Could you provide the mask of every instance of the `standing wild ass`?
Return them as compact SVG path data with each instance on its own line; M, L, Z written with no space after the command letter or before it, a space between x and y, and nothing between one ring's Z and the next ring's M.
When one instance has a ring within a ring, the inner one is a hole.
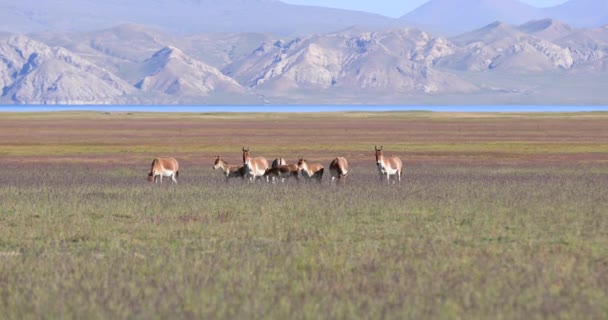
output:
M303 177L308 181L314 179L321 183L324 172L324 166L320 163L309 164L307 161L302 158L300 158L298 162L298 169Z
M272 162L271 167L271 168L275 168L283 165L287 165L286 160L283 158L277 158Z
M387 181L390 185L391 180L391 176L396 176L399 183L401 182L402 162L400 158L396 156L384 157L383 152L383 145L379 148L375 145L375 152L377 167L380 175L380 179L383 180L385 176Z
M265 158L261 157L254 158L252 159L250 155L250 148L243 147L243 164L245 168L246 176L253 182L257 178L263 177L269 167L268 162Z
M215 160L213 168L214 170L221 169L226 178L226 182L228 182L230 178L240 178L244 179L246 172L245 167L241 165L242 166L234 165L230 165L226 162L219 157L218 155L216 160Z
M150 171L148 175L148 181L156 183L162 183L162 177L170 177L174 183L178 183L176 179L179 175L179 166L177 160L174 158L155 158L152 163Z
M293 164L283 165L267 169L264 175L268 181L270 177L270 181L275 182L280 179L282 183L287 178L294 178L299 181L298 173L298 169L297 165Z
M335 179L338 179L338 183L339 182L345 183L345 179L348 174L348 164L347 160L343 157L338 157L333 160L330 165L331 182L334 182Z

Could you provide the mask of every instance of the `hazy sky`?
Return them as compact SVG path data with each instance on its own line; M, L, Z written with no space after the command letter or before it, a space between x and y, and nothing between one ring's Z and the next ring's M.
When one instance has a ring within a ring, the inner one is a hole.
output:
M295 4L321 6L347 9L364 11L377 13L392 17L399 17L421 5L429 0L282 0L283 2ZM566 0L519 0L522 2L539 7L546 7L566 2Z

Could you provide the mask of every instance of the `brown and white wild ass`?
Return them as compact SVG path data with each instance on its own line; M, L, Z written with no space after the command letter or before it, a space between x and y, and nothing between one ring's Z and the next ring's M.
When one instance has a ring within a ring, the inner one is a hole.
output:
M230 178L239 178L244 179L246 173L245 171L245 167L241 165L242 166L234 165L230 165L226 162L219 157L218 155L216 160L215 160L213 168L214 170L221 169L226 178L226 182L228 182Z
M330 165L331 182L334 182L335 179L338 179L338 182L340 182L344 183L346 178L348 174L348 164L347 160L343 157L338 157L333 160Z
M322 182L322 178L324 173L324 166L320 163L316 163L310 164L301 157L298 162L298 169L303 177L308 181L315 179L320 183Z
M277 158L272 162L271 167L272 168L278 167L283 165L287 165L287 164L284 158Z
M178 183L176 179L179 175L179 166L177 160L174 158L155 158L152 163L150 171L148 175L148 181L156 183L162 183L162 177L170 177L174 183Z
M294 178L299 182L298 171L298 166L294 164L290 164L288 165L283 165L267 169L264 175L268 181L276 182L280 179L281 182L284 182L288 178Z
M396 156L384 157L383 152L383 145L379 149L376 145L375 148L376 163L380 176L381 181L386 177L387 184L391 182L391 177L394 176L396 177L399 183L401 182L402 162L400 158Z
M250 153L250 148L243 147L243 164L245 168L246 176L248 178L253 182L257 178L263 177L269 167L268 162L264 157L251 158Z

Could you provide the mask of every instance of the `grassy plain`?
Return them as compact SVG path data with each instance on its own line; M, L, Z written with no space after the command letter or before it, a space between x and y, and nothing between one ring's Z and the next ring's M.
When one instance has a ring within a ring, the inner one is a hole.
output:
M329 318L470 319L575 318L600 319L608 316L608 113L559 114L444 114L408 112L404 113L289 114L129 114L75 113L1 114L0 125L0 314L7 319L48 318ZM254 156L284 157L293 162L299 156L326 164L338 154L348 157L353 168L347 185L339 187L323 184L249 185L234 180L227 184L211 168L213 156L222 155L229 163L239 163L241 146L250 146ZM374 144L402 157L406 168L402 186L380 185L373 162ZM175 155L182 167L179 185L149 186L144 179L153 156Z

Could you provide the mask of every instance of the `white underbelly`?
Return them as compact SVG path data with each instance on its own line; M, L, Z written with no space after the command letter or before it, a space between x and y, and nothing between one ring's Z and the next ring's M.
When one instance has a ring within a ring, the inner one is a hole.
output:
M265 174L265 170L260 170L262 169L248 167L249 169L248 171L249 175L256 176L263 176Z
M164 170L162 171L156 172L156 175L161 175L165 177L173 176L175 172L176 171L170 170Z
M382 174L394 175L398 173L398 170L396 169L391 168L387 167L382 167L380 170Z

